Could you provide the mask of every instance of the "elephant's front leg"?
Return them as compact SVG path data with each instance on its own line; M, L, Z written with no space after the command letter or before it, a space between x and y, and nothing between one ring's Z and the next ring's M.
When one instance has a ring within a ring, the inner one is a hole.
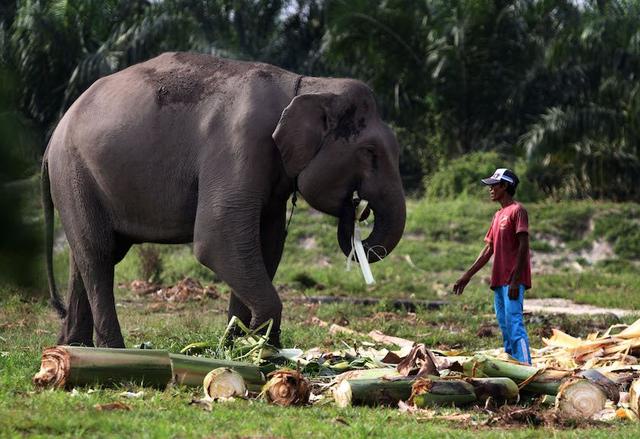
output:
M273 324L270 343L280 346L279 338L282 308L282 304L273 285L262 254L260 222L261 224L260 203L243 202L199 208L194 233L194 252L199 261L217 273L233 290L233 294L230 305L234 306L234 311L246 314L240 304L244 305L251 313L250 327L255 328L272 318Z
M281 258L285 241L286 204L286 200L275 206L269 206L262 211L260 225L260 244L263 259L269 278L273 280ZM228 312L228 320L235 316L241 320L246 326L250 326L251 322L251 311L233 291L230 296ZM239 329L232 333L233 338L234 337L243 335Z
M260 232L260 237L261 249L266 272L272 282L278 268L282 256L286 235L285 229L286 219L286 199L275 207L269 206L263 210L261 217ZM277 328L274 326L271 331L270 338L273 344L280 347L280 327Z
M260 233L261 250L266 269L270 279L273 280L280 262L282 256L285 240L286 208L286 200L275 206L267 206L263 211L261 216Z

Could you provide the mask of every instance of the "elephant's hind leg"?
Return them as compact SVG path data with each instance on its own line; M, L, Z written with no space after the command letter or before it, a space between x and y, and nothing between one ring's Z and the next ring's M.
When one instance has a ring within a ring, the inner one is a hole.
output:
M109 214L102 204L98 189L93 187L93 179L84 168L71 161L71 182L74 183L64 195L58 206L60 217L66 233L75 265L82 278L92 317L97 346L116 348L125 347L116 311L113 288L114 278L114 266L118 259L118 240ZM85 304L78 312L88 315ZM84 315L79 315L75 319L83 319Z
M80 272L75 262L72 254L70 252L69 261L68 305L68 312L63 324L62 330L58 339L58 344L93 346L93 318L90 306Z
M82 276L91 310L96 338L96 345L100 347L121 348L125 347L117 315L113 290L114 276L114 263L112 257L97 252L90 248L84 248L76 254L78 259L77 263Z

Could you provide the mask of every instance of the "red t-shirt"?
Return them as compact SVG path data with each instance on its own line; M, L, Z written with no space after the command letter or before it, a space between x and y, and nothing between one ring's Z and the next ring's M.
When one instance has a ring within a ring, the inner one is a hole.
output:
M485 237L485 242L493 244L493 262L491 282L491 288L510 284L509 283L510 274L515 270L517 262L518 244L517 233L528 233L528 214L524 207L517 202L515 202L496 212L491 225ZM526 289L531 288L531 280L530 255L527 255L527 262L524 268L524 272L520 276L519 283L524 284Z

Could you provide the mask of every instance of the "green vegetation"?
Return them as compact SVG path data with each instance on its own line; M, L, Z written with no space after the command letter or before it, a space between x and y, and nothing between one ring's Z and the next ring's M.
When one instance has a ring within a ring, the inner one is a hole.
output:
M640 229L638 226L640 219L640 211L637 205L623 205L611 212L599 214L595 221L593 235L607 241L612 244L615 252L622 258L636 259L640 258Z
M369 83L379 99L381 115L393 126L402 146L400 165L408 191L421 193L424 179L436 184L429 194L443 194L433 174L450 161L474 152L493 152L530 182L531 200L540 193L558 198L638 199L640 164L638 159L640 100L638 28L640 23L640 3L636 0L537 1L523 0L430 0L412 3L409 9L405 0L200 0L104 0L18 0L0 8L0 63L19 80L13 105L35 128L33 143L41 150L60 116L95 80L166 51L187 50L212 53L228 57L268 62L310 76L350 76Z
M433 348L469 351L500 346L501 338L493 314L490 291L485 283L486 268L474 278L462 297L449 295L452 283L474 259L482 246L482 239L496 205L470 197L442 202L424 200L410 201L407 228L404 239L388 259L372 266L377 285L366 287L358 271L345 272L344 261L335 241L335 220L315 212L303 203L296 212L282 263L275 280L285 304L282 342L289 347L337 349L357 341L347 335L331 336L326 330L310 324L311 315L364 333L376 328L392 335L418 340ZM118 389L93 390L82 387L77 395L59 391L34 393L30 379L37 369L42 349L55 343L59 322L44 299L22 300L15 290L0 290L0 429L5 435L86 436L104 437L124 434L150 437L187 436L376 437L432 437L436 435L463 437L545 437L550 431L526 426L511 430L440 421L421 422L418 418L390 409L353 408L342 410L330 406L284 409L257 402L243 402L215 406L211 413L189 404L193 397L202 397L197 389L175 388L162 392L146 388L142 399L126 399L118 395L126 390L141 390L125 383ZM543 272L534 275L534 286L527 297L565 297L581 303L633 309L640 309L640 284L637 273L638 258L612 254L608 259L589 264L592 243L603 238L613 246L638 229L633 220L638 204L572 202L528 204L534 242L544 243L544 256L566 254L566 260L536 267ZM118 311L128 347L151 341L155 348L177 352L191 342L218 340L225 328L228 288L215 282L220 298L180 303L162 301L149 296L138 296L125 284L144 275L140 253L134 250L117 267L117 293ZM582 336L620 322L630 323L636 318L631 315L620 320L611 314L589 316L535 315L526 318L532 346L541 347L541 340L555 327ZM352 297L406 298L446 300L450 303L438 310L417 309L415 313L393 309L386 300L372 307L339 303L324 305L303 304L294 299L306 295L344 295ZM161 261L160 281L171 284L186 274L208 283L216 279L196 262L188 246L157 246ZM613 427L554 431L560 437L607 437L614 428L618 437L633 437L640 434L637 424L615 423ZM603 220L618 215L627 219L636 230L606 235L610 228ZM55 255L58 283L63 286L66 274L66 250ZM128 405L132 411L101 412L93 406L118 401ZM581 273L572 265L584 249ZM474 411L474 419L481 423L487 415ZM455 409L442 409L442 413L456 413Z
M34 393L30 379L37 368L42 347L54 345L59 322L44 300L44 270L40 270L38 160L59 117L94 80L169 50L190 50L270 63L310 76L349 76L366 81L377 95L381 116L391 124L402 147L400 165L407 192L426 196L409 202L405 237L391 256L372 267L377 285L366 287L356 266L348 273L335 239L336 221L303 205L297 210L275 282L285 303L283 342L289 346L338 348L355 341L346 335L333 336L309 323L311 315L364 332L376 329L442 349L473 350L498 346L501 342L487 286L487 268L473 279L462 298L449 295L453 282L476 257L495 209L478 181L500 166L513 167L521 178L518 196L529 208L534 256L534 286L528 298L564 297L583 304L640 309L640 206L636 203L640 194L640 81L640 2L636 0L537 1L429 0L423 2L351 0L20 0L0 3L0 411L0 436L185 437L218 436L339 437L548 437L551 431L529 427L506 431L480 425L428 422L395 410L321 407L285 409L241 401L216 407L210 413L188 403L200 392L177 387L163 392L146 389L142 399L123 399L118 393L135 389L125 383L120 390L80 389L78 394L55 392ZM118 311L128 347L151 341L155 347L176 352L189 343L220 338L225 325L229 289L192 257L190 246L145 244L133 250L116 268ZM219 298L178 304L136 294L127 287L134 278L172 284L187 276L215 285ZM620 322L613 314L579 317L532 315L527 322L533 347L555 326L579 336ZM553 431L558 437L639 437L640 426L617 423L610 427ZM303 304L293 299L312 295L375 297L384 299L376 306ZM394 298L446 300L450 303L437 310L397 311L389 305ZM68 251L59 232L54 267L62 291L66 282ZM101 412L93 406L115 401L124 402L132 411ZM472 420L481 423L487 415L475 411Z

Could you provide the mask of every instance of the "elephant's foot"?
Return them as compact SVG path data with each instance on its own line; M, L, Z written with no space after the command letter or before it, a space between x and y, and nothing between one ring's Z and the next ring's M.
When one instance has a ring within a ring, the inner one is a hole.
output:
M269 344L279 349L283 347L282 346L280 339L281 330L279 329L276 330L272 330L269 336Z
M57 345L79 346L94 347L93 339L92 338L92 334L88 335L81 335L77 334L69 333L63 330L58 337L57 341Z
M227 337L224 341L225 345L225 347L229 347L232 346L234 341L239 338L243 337L246 333L241 329L236 326L233 326L229 332Z
M70 339L64 344L66 345L73 346L94 347L94 345L93 340L78 340Z
M231 329L225 341L225 347L230 347L233 343L233 341L246 335L244 331L236 326ZM268 343L278 348L281 348L280 335L280 330L272 329L269 335ZM258 333L263 335L266 333L266 329L258 332Z
M273 327L269 334L268 341L269 344L279 349L283 347L282 346L280 339L281 332L279 328L277 328ZM266 333L266 329L264 329L260 331L259 332L262 336Z
M103 336L97 335L96 340L96 347L115 348L125 348L125 344L122 336L119 332L118 334L112 334L108 336Z

